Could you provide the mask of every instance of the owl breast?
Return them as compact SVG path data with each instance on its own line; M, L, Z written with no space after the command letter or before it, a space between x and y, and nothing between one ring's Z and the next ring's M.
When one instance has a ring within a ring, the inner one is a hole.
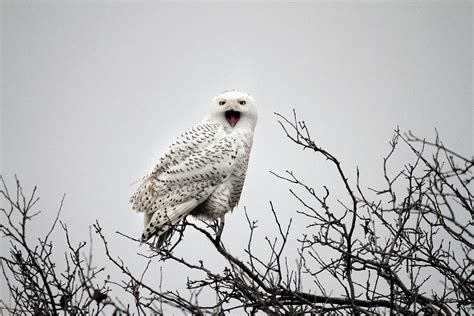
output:
M235 138L238 139L239 145L234 159L235 159L232 172L226 180L216 187L215 191L202 203L195 208L191 213L194 216L207 219L217 219L221 217L226 213L233 210L233 209L239 202L245 179L252 142L252 134L242 133Z

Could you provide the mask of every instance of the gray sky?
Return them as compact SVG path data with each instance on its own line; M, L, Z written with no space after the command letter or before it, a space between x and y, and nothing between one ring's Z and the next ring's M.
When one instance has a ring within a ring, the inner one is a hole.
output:
M366 184L380 183L382 156L389 151L388 143L397 125L422 137L433 137L436 126L445 143L468 156L473 152L472 105L472 4L468 2L412 3L395 4L354 2L289 4L213 3L77 3L73 4L1 2L1 170L8 180L17 174L27 189L38 186L43 214L31 231L32 236L42 233L53 218L62 194L67 194L62 218L69 226L76 242L87 236L88 227L98 219L106 229L113 249L138 270L143 264L135 255L137 246L113 235L116 230L139 237L143 219L129 208L128 199L134 188L131 183L146 172L175 137L204 118L209 100L224 89L236 88L250 93L257 102L259 118L246 182L239 208L226 220L228 242L238 251L245 247L244 205L251 217L261 221L260 236L271 231L268 203L271 199L283 220L295 215L295 204L285 183L276 180L269 172L293 169L316 187L335 184L334 173L325 161L296 149L284 137L272 112L291 114L292 107L309 123L314 140L341 159L349 175L353 176L358 164ZM189 237L178 251L212 261L212 251ZM177 287L184 284L174 267L165 267L165 283ZM304 222L295 221L294 231L301 231Z

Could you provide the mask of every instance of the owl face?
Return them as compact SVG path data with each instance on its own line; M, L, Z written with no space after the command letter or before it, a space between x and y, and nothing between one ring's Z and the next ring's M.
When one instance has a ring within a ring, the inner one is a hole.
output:
M254 99L248 94L238 90L228 90L218 95L213 99L211 107L211 114L217 119L222 119L218 121L225 122L232 128L241 127L248 127L254 128L257 120L257 113Z

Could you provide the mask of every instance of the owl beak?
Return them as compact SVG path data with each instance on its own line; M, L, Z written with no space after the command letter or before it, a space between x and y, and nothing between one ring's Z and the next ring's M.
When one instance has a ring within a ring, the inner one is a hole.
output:
M233 127L236 125L240 118L240 112L232 110L229 110L225 112L225 115L226 119L231 126Z

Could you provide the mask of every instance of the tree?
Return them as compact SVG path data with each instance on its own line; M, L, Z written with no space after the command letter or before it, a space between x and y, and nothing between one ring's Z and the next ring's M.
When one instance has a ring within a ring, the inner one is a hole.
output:
M299 121L295 112L291 119L278 114L279 122L288 139L297 146L324 158L337 173L345 192L337 204L331 202L329 188L313 188L291 171L274 176L287 182L299 210L295 216L302 216L308 223L303 232L291 231L291 221L283 224L271 203L270 207L278 233L274 239L266 237L268 256L252 248L257 222L247 216L249 235L244 258L237 258L221 239L224 226L217 223L208 224L185 220L177 227L178 233L172 241L160 249L148 243L148 265L141 275L135 275L120 258L110 252L106 235L97 221L93 226L93 231L105 247L108 260L124 274L123 281L101 276L105 268L93 268L91 250L87 254L85 241L74 247L69 240L67 226L59 220L60 211L48 234L34 243L27 238L28 224L37 215L34 211L36 188L28 198L17 180L15 194L10 194L4 181L0 192L9 207L1 209L3 217L0 230L10 243L10 256L0 258L3 275L15 304L3 303L4 308L14 314L54 315L65 312L69 314L97 314L107 311L117 314L163 314L163 303L193 314L215 313L224 315L234 310L254 315L259 312L270 314L370 314L385 313L411 315L420 313L442 315L468 313L474 300L473 261L474 222L472 184L474 159L465 157L445 147L438 137L432 142L395 130L390 151L383 161L384 188L364 189L360 183L359 170L353 184L334 155L317 145L304 121ZM142 279L149 266L161 261L170 262L201 273L202 277L188 281L186 287L192 291L191 297L162 289L160 284L149 284ZM185 228L196 230L205 237L227 264L223 270L216 271L199 262L176 256L174 251L179 245ZM59 272L50 258L54 247L49 237L59 221L67 240L66 270ZM403 169L391 175L390 166L394 152L402 145L411 150L414 160L406 163ZM287 258L285 252L289 237L296 234L300 245L297 258ZM215 304L205 305L198 302L199 292L208 288L216 294ZM123 303L110 294L124 291L133 299L134 307ZM331 278L337 286L337 291L324 286L322 276ZM121 237L139 241L120 233ZM294 268L289 262L297 262Z

